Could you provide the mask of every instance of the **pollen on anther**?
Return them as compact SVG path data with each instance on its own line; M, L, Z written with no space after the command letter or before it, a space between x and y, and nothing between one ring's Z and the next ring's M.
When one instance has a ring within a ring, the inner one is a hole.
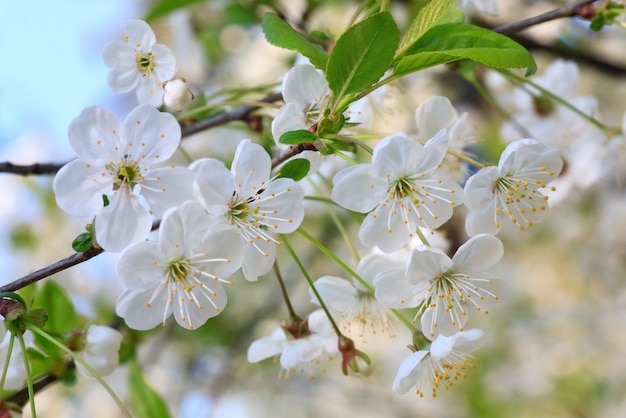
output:
M150 302L146 302L145 306L148 308L152 307L151 306Z

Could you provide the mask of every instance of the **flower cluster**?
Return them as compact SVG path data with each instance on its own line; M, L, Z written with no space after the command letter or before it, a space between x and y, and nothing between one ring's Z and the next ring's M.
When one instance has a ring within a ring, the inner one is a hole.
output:
M342 370L357 372L369 360L346 335L355 329L364 341L366 334L384 330L393 335L393 315L404 318L402 309L413 308L413 320L404 321L414 334L413 353L401 364L392 390L405 394L412 386L423 396L422 381L431 381L433 397L440 386L448 388L471 363L466 352L476 348L484 333L475 329L466 330L472 311L488 312L486 299L498 300L491 286L495 278L489 271L504 255L504 246L496 236L504 229L523 231L543 220L548 212L548 197L564 165L558 149L534 139L515 139L503 150L498 165L484 165L467 155L475 137L466 112L460 115L447 98L436 95L425 101L415 112L417 134L393 133L375 143L369 161L356 152L354 163L326 179L330 197L316 197L362 215L358 237L369 254L357 261L354 272L341 261L352 280L326 274L313 282L303 267L302 271L309 281L311 301L323 307L302 320L293 311L288 300L291 320L268 336L254 341L247 352L250 363L280 355L281 377L312 368L321 356L342 357ZM201 158L184 167L170 163L181 142L181 126L174 116L155 107L164 104L168 111L178 112L194 98L182 80L172 80L176 65L171 51L159 43L146 23L134 20L127 24L124 38L105 45L104 60L111 69L108 82L116 94L135 90L139 104L122 122L110 111L97 107L87 108L70 126L68 138L78 158L61 169L53 182L58 205L71 214L92 219L94 245L120 254L116 268L124 287L117 300L116 312L132 329L147 330L167 323L170 316L184 329L195 330L226 309L229 288L237 270L251 283L271 271L284 236L298 230L305 219L305 189L294 179L281 175L267 150L250 139L240 140L229 168L217 158ZM347 103L342 109L346 114L332 114L334 97L323 72L310 65L297 65L283 78L283 104L270 126L277 146L282 135L295 129L322 135L325 141L345 141L358 118L350 119ZM465 231L470 238L448 253L432 244L463 204L466 210ZM92 348L92 343L108 338L94 326L84 351L96 362L99 355L120 347L116 336L105 348ZM463 1L491 14L496 12L494 2ZM103 359L102 372L109 372L117 363ZM158 237L151 239L150 232L158 227ZM322 127L331 118L336 124Z

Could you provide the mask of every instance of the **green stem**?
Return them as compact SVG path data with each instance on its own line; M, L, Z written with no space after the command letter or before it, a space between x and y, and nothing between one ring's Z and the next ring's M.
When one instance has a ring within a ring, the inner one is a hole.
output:
M417 227L416 230L416 232L423 244L430 247L431 246L428 240L419 227Z
M470 157L464 153L448 148L447 153L456 157L459 159L464 161L470 164L479 169L483 168L486 166L485 165Z
M26 377L27 387L32 418L36 418L36 411L34 399L35 394L33 388L32 371L28 360L25 342L22 334L18 332L17 334L17 338L20 344L22 355L24 362ZM15 333L14 334L12 330L12 338L14 337Z
M334 210L332 210L331 205L332 200L328 199L324 199L325 206L331 218L337 227L348 247L354 258L357 264L359 262L360 258L353 242L345 227L339 218ZM320 189L318 185L309 178L309 182L310 184L318 194L322 194Z
M300 227L297 231L302 235L321 251L339 265L349 274L353 277L369 292L373 295L375 294L374 288L341 260L312 236L301 228ZM400 312L395 309L389 309L412 333L418 332L413 323L408 319L403 316Z
M285 284L279 269L277 263L274 263L273 268L276 275L283 298L287 307L287 309L291 319L294 320L298 319L299 317L294 310L287 292Z
M4 368L0 382L0 392L1 394L4 390L4 386L6 379L6 377L10 363L12 353L14 344L14 340L15 338L14 333L11 332L11 334L10 339L5 361Z
M516 81L517 83L530 85L546 96L558 103L566 107L602 131L607 135L611 130L611 129L593 117L585 113L576 107L572 105L566 100L554 94L548 90L528 79L518 75L511 71L504 69L495 69L505 76Z
M116 403L124 415L129 418L132 418L132 416L123 403L99 373L94 369L80 357L78 355L44 331L38 327L32 324L28 324L28 328L56 346L62 351L69 355L74 361L79 363L87 369L93 376L105 389L110 395Z
M296 263L305 277L310 287L314 293L319 303L332 325L335 331L339 337L343 335L340 330L334 319L320 295L317 290L311 278L304 267L299 258L292 247L289 243L287 239L283 236L282 240L288 250L294 259Z

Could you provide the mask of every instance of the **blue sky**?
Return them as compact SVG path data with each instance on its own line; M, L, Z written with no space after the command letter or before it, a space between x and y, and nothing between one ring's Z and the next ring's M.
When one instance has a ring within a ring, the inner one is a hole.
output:
M114 96L109 90L106 80L108 70L101 58L102 45L120 34L128 18L141 17L138 8L131 7L141 3L124 0L64 0L46 1L26 0L16 1L0 0L0 54L2 61L0 68L0 161L6 160L4 153L7 145L12 147L32 135L44 136L53 142L51 158L67 158L72 154L67 141L67 129L69 122L87 106L100 105L111 108L119 107L123 100Z

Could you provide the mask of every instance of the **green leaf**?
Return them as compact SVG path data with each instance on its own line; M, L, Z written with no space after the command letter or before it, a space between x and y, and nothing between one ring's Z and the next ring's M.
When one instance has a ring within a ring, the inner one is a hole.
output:
M202 2L206 0L164 0L157 3L149 10L145 16L144 20L148 22L168 14L178 9L188 6L192 4Z
M420 38L408 52L406 56L399 61L394 70L394 75L399 76L411 73L432 66L464 59L468 59L492 68L527 68L526 76L533 74L536 70L536 64L532 56L524 47L507 37L473 25L462 23L450 23L433 27Z
M288 145L292 145L309 142L312 142L318 139L318 136L314 133L307 130L296 130L286 132L279 137L279 143Z
M296 158L289 161L279 168L278 177L285 178L290 178L295 181L299 181L307 175L310 169L310 163L307 159L301 158Z
M401 40L399 48L402 51L409 48L425 33L432 27L436 25L456 21L462 21L463 17L462 13L458 7L456 0L432 0L420 10L417 16Z
M338 39L329 59L326 75L330 88L335 94L338 101L348 94L360 92L380 80L392 63L399 40L399 31L397 26L390 14L385 11L374 15L358 23L350 28Z
M91 248L93 239L92 234L88 232L85 232L80 234L73 240L72 244L72 248L77 252L84 252Z
M129 369L128 374L131 402L136 418L169 418L170 416L166 404L157 392L146 383L139 366L137 362L133 362Z
M318 46L310 41L279 17L270 13L266 13L263 18L262 25L263 31L268 42L273 45L282 48L299 52L310 60L313 65L319 69L325 69L328 58L327 53Z
M47 310L48 317L44 329L50 333L56 334L60 334L71 330L78 325L77 323L78 319L71 301L64 289L60 287L57 283L51 280L47 280L43 286L39 290L36 294L34 304L32 310L39 308Z

